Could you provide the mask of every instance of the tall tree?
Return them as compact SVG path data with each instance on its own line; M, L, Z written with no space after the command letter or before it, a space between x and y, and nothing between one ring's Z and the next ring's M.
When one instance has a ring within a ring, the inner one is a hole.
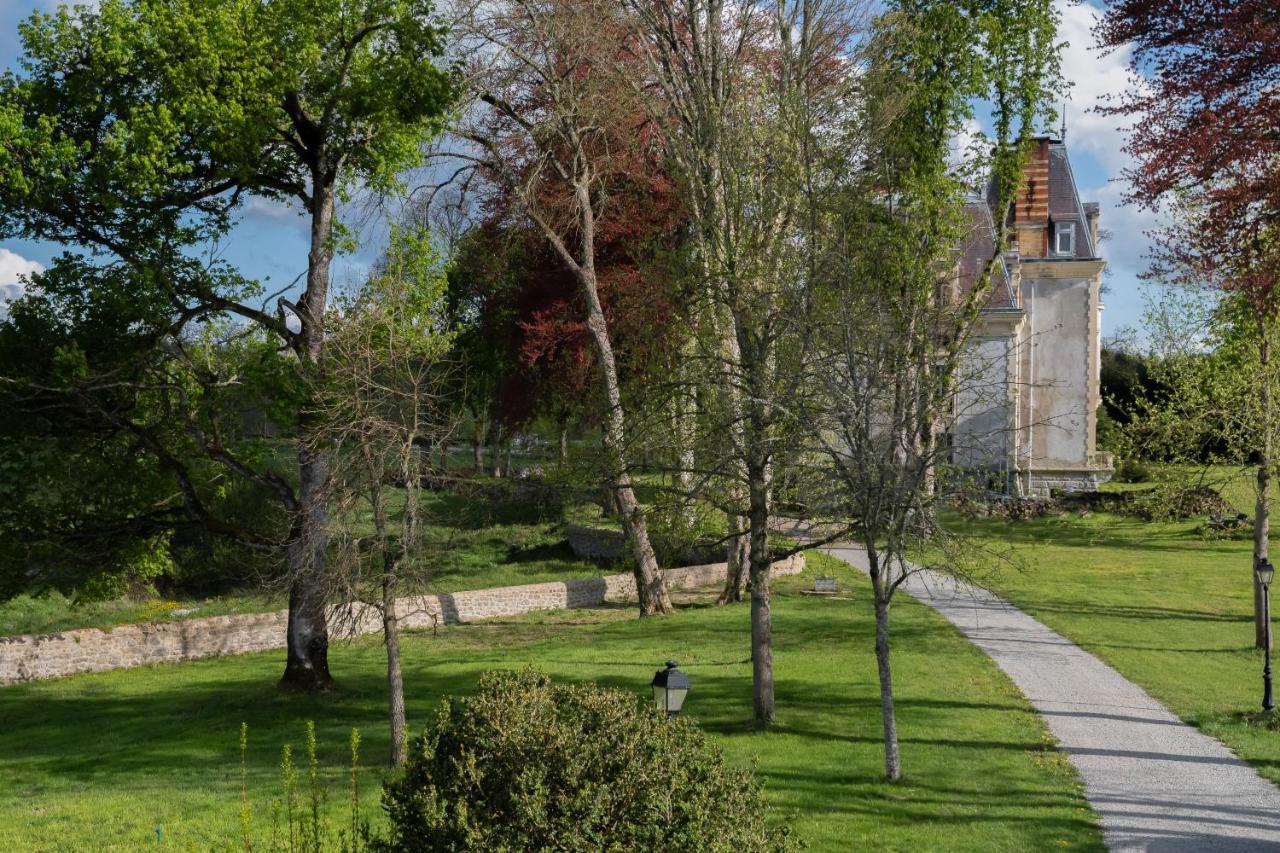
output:
M269 483L271 449L257 436L277 425L276 409L291 400L291 368L263 336L219 322L180 337L166 320L147 321L146 298L127 269L98 274L91 292L83 286L94 269L64 264L35 279L0 330L0 486L0 597L50 586L87 598L120 595L125 586L138 591L156 583L200 586L263 581L276 573L275 553L288 520ZM253 464L263 476L256 480L235 475L210 457L223 451Z
M615 61L619 34L608 32L607 19L592 0L506 0L496 3L482 2L469 6L459 25L476 43L476 59L468 71L469 118L456 130L476 154L454 153L475 160L489 180L541 234L576 281L584 321L595 351L603 399L604 475L631 547L642 614L666 613L673 609L649 537L645 512L634 493L629 458L628 428L613 334L602 302L597 241L611 175L635 164L634 158L618 158L614 152L634 150L636 135L644 136L642 112L617 79Z
M422 473L431 466L430 449L449 435L455 426L456 396L449 394L452 338L445 309L445 278L426 235L396 230L385 262L331 321L331 338L325 353L325 381L314 397L315 441L331 448L335 460L330 484L337 548L337 574L347 601L372 600L381 618L386 654L392 767L402 765L405 757L406 729L397 596L407 579L423 580L423 533L426 521L421 499ZM402 484L403 500L395 500L388 482ZM370 518L374 527L371 536L365 530Z
M429 0L106 0L99 6L63 6L54 14L35 14L22 28L21 71L0 78L0 233L49 240L85 251L99 267L126 266L179 324L227 313L263 328L291 350L304 377L310 378L322 360L332 259L344 236L335 214L339 197L362 186L375 191L395 190L402 170L419 163L422 139L439 130L451 97L451 76L435 64L444 39ZM251 195L296 206L310 223L310 242L304 281L296 298L254 305L252 290L227 288L217 277L176 274L191 249L225 233L238 206ZM324 585L327 455L304 440L298 443L298 487L281 480L273 484L294 518L289 542L291 588L287 662L282 685L310 690L330 686ZM309 430L302 410L298 412L300 430ZM242 462L223 458L234 471Z
M636 50L646 64L636 88L659 93L647 101L687 201L690 265L695 294L696 359L710 376L701 445L711 452L698 466L721 469L730 538L724 601L735 600L742 594L745 567L751 594L754 718L759 727L771 726L775 717L769 567L778 555L771 553L769 523L774 504L772 470L795 436L784 399L796 389L804 356L785 320L805 303L814 260L811 254L814 202L824 192L825 174L819 165L826 149L823 128L854 90L856 75L850 49L861 22L863 4L844 0L640 2L625 3Z
M904 0L890 3L864 47L863 110L854 120L866 145L830 206L832 226L812 312L803 316L796 333L812 337L809 379L819 391L805 420L828 465L811 489L811 501L854 529L866 548L873 592L886 776L898 780L902 772L891 663L890 610L894 595L913 570L909 558L944 551L943 568L958 569L939 512L941 491L934 485L945 473L946 447L938 438L955 418L956 400L965 390L989 381L989 371L967 364L969 336L1001 270L1015 193L1022 180L1022 163L1057 76L1056 16L1049 0L978 0L962 3ZM994 105L994 137L990 167L993 209L976 234L965 208L973 175L951 161L950 144L980 98ZM956 279L959 247L975 238L991 248L968 281Z
M1168 201L1181 214L1158 232L1153 273L1176 283L1207 283L1240 296L1253 311L1250 321L1260 371L1269 376L1277 367L1270 329L1280 314L1280 136L1275 129L1280 119L1280 8L1266 0L1235 2L1164 3L1153 0L1112 0L1095 33L1103 47L1130 50L1129 63L1136 84L1102 112L1134 118L1126 149L1138 162L1126 172L1132 201L1155 210ZM1253 563L1268 558L1270 526L1276 408L1269 379L1254 389L1261 417L1257 461ZM1266 641L1261 588L1254 577L1255 642L1260 648Z
M1224 294L1219 288L1209 286L1165 288L1150 302L1144 318L1151 349L1141 360L1144 383L1120 399L1124 421L1122 440L1132 457L1206 468L1197 475L1199 482L1215 479L1207 466L1249 466L1258 448L1269 444L1262 431L1268 424L1258 387L1271 382L1269 399L1276 399L1280 374L1261 365L1254 308L1240 294ZM1268 324L1269 347L1276 347L1277 323ZM1280 426L1274 418L1268 423L1273 430Z

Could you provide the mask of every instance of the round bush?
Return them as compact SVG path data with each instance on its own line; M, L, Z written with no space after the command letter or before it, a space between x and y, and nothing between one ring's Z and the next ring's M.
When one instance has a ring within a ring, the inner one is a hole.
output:
M1145 483L1153 481L1153 474L1151 468L1145 463L1139 460L1125 459L1116 468L1114 478L1117 482L1132 483Z
M718 747L688 719L667 719L626 692L590 686L555 684L542 672L484 673L474 697L445 702L433 724L412 742L404 774L388 783L382 797L393 829L375 848L388 851L632 851L636 850L779 851L798 849L787 827L766 822L767 805L750 772L725 766Z

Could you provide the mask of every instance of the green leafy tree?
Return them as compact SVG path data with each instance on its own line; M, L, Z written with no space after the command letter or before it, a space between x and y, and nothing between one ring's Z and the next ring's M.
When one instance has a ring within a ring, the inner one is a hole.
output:
M0 566L5 594L49 586L86 596L115 594L125 587L140 592L163 575L166 583L190 588L213 582L239 582L270 568L267 554L280 545L272 530L286 525L279 507L270 507L273 472L270 447L249 439L242 420L255 408L271 418L291 400L294 371L262 337L215 323L181 339L165 330L162 319L146 319L149 310L128 267L97 268L65 260L37 279L0 328L0 456L4 510L0 510ZM239 477L214 457L253 466L257 478Z
M36 14L21 27L24 49L17 71L0 77L0 234L49 240L81 250L54 263L55 276L78 267L89 298L110 269L127 269L142 321L177 327L212 316L232 314L260 328L292 352L302 381L311 381L323 354L331 261L345 239L335 214L338 201L360 188L381 192L398 190L403 171L419 163L422 140L440 129L452 97L451 75L436 63L445 39L428 0L107 0L97 7L63 7L53 14ZM297 484L280 495L293 520L288 549L292 581L285 686L316 689L330 685L323 589L328 456L303 440L297 448ZM295 206L309 221L311 238L304 279L296 298L254 303L260 289L220 268L199 265L191 249L226 232L240 204L250 195ZM309 425L298 409L299 428L305 436ZM240 461L222 459L233 470Z
M891 2L866 45L864 157L844 184L847 191L832 200L833 233L813 307L797 332L812 337L811 383L819 389L806 420L827 464L810 491L812 505L849 524L865 546L873 593L886 777L898 780L902 772L891 663L890 610L894 595L914 569L908 558L943 551L942 569L960 571L938 511L941 490L935 487L948 455L939 435L948 427L962 383L984 380L967 375L966 344L994 283L1028 146L1057 78L1056 14L1048 0L979 0L965 2ZM970 288L956 287L956 251L972 230L965 206L974 175L951 157L951 143L979 99L989 99L995 116L992 154L979 165L990 171L993 190L991 250Z
M1268 417L1266 402L1280 393L1280 380L1273 363L1262 361L1260 342L1270 349L1280 345L1280 329L1273 319L1260 327L1249 303L1239 294L1225 294L1213 288L1164 287L1144 317L1151 337L1151 352L1145 357L1150 387L1132 397L1124 408L1123 444L1132 456L1201 469L1193 475L1202 482L1217 479L1210 466L1255 467L1265 464L1262 449L1277 444L1275 417ZM1255 529L1260 524L1255 511Z

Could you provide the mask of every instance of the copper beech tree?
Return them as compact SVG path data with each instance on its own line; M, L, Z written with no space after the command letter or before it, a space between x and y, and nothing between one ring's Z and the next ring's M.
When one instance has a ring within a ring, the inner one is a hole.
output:
M454 30L472 58L465 72L466 112L452 132L467 148L448 155L473 163L493 190L511 200L511 208L535 228L575 279L582 318L594 349L602 400L602 430L605 444L603 479L610 491L632 551L641 614L667 613L673 608L650 539L645 512L633 491L627 426L613 333L601 297L598 239L611 174L635 162L616 154L644 144L644 124L626 121L642 112L616 77L619 41L604 29L598 4L581 0L504 0L469 4L455 17Z
M1137 162L1127 173L1130 200L1150 209L1172 209L1171 223L1156 230L1151 275L1175 284L1212 286L1250 308L1239 325L1254 340L1262 380L1254 385L1256 484L1253 561L1267 559L1271 509L1270 492L1275 453L1276 414L1272 391L1275 354L1270 350L1276 321L1280 320L1280 107L1280 7L1269 0L1170 3L1157 0L1113 0L1095 32L1102 47L1127 50L1135 84L1102 111L1133 120L1126 149ZM1254 580L1255 644L1265 644L1261 589Z

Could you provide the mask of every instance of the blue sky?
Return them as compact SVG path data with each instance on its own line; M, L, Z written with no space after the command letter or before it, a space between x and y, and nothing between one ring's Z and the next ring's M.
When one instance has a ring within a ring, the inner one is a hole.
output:
M1068 43L1064 56L1064 72L1072 87L1058 100L1066 102L1067 143L1082 200L1101 203L1101 225L1114 235L1101 249L1110 266L1102 328L1107 336L1124 327L1140 327L1144 303L1137 275L1144 267L1148 242L1143 232L1155 223L1151 215L1121 203L1125 191L1120 172L1131 162L1123 150L1125 139L1119 119L1100 116L1091 110L1109 94L1120 92L1127 81L1124 52L1103 56L1092 48L1091 28L1098 13L1095 5L1057 0L1062 19L1061 37ZM217 250L247 276L266 280L269 291L282 287L306 270L307 240L305 221L294 210L255 200L245 208L239 225ZM0 298L16 293L19 275L50 262L58 247L24 240L0 240ZM0 67L13 67L19 45L17 25L34 11L56 7L57 0L0 0ZM378 254L383 236L380 229L372 226L363 229L362 252L338 260L334 268L337 283L358 278ZM357 212L349 210L345 218L354 222Z

